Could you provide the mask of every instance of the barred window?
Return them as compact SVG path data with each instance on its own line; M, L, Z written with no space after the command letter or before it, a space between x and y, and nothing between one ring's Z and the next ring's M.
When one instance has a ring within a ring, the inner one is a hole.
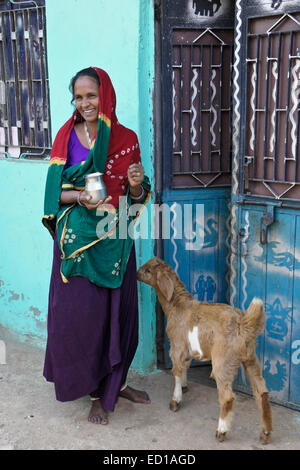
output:
M281 199L300 199L300 102L300 12L281 16L256 18L249 20L247 69L248 75L247 115L245 161L244 194Z
M49 100L49 91L46 46L45 0L26 1L6 0L0 0L0 52L2 60L0 62L0 157L7 156L18 158L22 157L33 158L42 158L50 153L51 143L50 109Z

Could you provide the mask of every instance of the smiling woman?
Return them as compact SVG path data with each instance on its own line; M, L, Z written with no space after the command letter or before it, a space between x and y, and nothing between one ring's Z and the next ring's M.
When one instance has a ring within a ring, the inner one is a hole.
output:
M98 125L99 103L99 89L100 83L99 78L94 69L89 68L78 72L72 80L70 85L73 95L73 101L75 104L76 108L84 120L84 122L82 123L75 124L75 130L82 144L88 148L90 148L92 139L97 132Z
M55 384L56 396L59 401L70 401L89 394L93 400L88 420L97 424L108 424L108 411L113 411L119 396L140 403L150 403L147 392L135 390L127 385L126 378L138 344L138 305L135 250L132 240L109 236L98 238L96 228L101 216L98 212L105 212L108 206L103 204L110 201L109 209L115 214L114 226L111 231L118 233L118 223L122 215L119 205L119 197L125 197L129 205L137 201L146 203L150 195L150 186L141 163L139 144L136 134L119 123L115 114L116 102L115 92L109 77L103 69L89 68L79 72L72 80L70 85L75 107L73 115L59 131L53 145L46 184L44 225L50 230L54 238L53 263L49 297L48 322L48 336L44 370L44 377ZM96 172L103 172L103 181L106 186L108 197L95 204L89 202L90 197L84 190L85 176Z

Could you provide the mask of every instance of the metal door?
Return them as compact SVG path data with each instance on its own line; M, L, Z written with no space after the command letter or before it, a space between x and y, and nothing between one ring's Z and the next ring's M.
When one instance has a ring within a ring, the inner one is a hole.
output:
M236 7L233 106L233 170L232 201L231 276L231 304L246 309L254 296L260 297L264 302L267 316L265 332L259 338L257 349L272 401L297 409L300 405L300 256L299 248L300 200L299 100L300 96L300 1L237 0ZM241 369L235 386L240 391L250 392L249 385Z
M162 203L169 208L170 235L163 240L163 257L172 266L191 293L200 300L224 302L229 300L229 262L231 159L231 118L232 111L231 100L233 44L233 25L234 13L233 2L225 0L219 1L196 1L166 0L161 2L162 72L162 150L163 160L156 174L157 180L161 180L161 187L158 191L159 197L157 202ZM170 367L168 340L165 336L165 363ZM203 235L197 239L197 234Z

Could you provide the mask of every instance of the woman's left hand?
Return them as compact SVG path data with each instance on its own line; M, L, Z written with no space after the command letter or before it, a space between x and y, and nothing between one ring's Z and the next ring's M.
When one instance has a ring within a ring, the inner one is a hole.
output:
M139 185L143 182L144 178L144 169L142 165L143 164L138 164L134 163L136 164L131 164L128 169L127 175L129 184L131 187L135 187Z

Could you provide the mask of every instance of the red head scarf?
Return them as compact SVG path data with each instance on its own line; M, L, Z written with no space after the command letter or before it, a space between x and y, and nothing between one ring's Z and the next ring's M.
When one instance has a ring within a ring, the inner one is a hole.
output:
M98 163L95 159L95 170L99 171L104 173L103 180L106 186L108 195L112 196L111 204L118 207L119 198L124 192L128 183L127 172L129 165L133 163L141 163L139 143L136 134L119 123L116 114L116 97L114 88L108 75L105 71L99 68L91 67L96 71L100 81L99 94L99 119L103 120L110 129L110 134L107 155L102 155ZM57 163L66 164L68 149L68 144L71 132L75 124L84 121L77 108L72 116L59 131L54 142L52 149L50 163ZM95 135L92 142L92 148L96 140L97 135Z

